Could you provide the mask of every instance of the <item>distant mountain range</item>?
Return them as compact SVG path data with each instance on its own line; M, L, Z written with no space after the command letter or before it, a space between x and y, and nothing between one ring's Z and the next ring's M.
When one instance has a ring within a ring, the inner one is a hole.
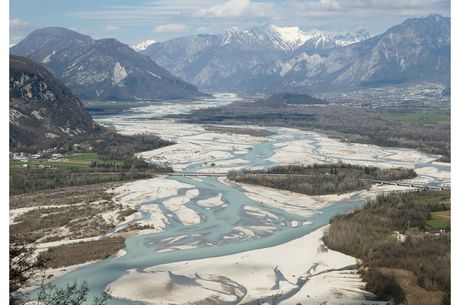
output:
M279 90L298 91L318 91L334 89L342 89L366 86L377 86L415 82L433 81L448 84L450 80L450 18L443 17L438 15L431 15L426 17L409 19L399 25L392 27L383 34L343 47L333 49L326 54L315 54L303 52L277 60L270 65L254 69L249 77L242 83L249 84L245 89L259 91Z
M303 32L296 27L279 27L272 25L247 29L233 27L220 35L204 35L188 36L153 44L139 52L149 56L156 62L176 75L204 90L258 93L269 93L286 91L297 92L310 92L352 88L364 86L377 86L424 81L434 81L446 84L450 82L450 18L437 15L431 15L423 17L409 19L389 29L383 34L372 37L363 29L352 32L338 33L317 31Z
M271 24L247 29L232 27L222 34L206 34L182 37L163 42L147 40L131 47L114 39L95 40L90 37L62 28L46 28L32 32L22 41L10 49L10 53L28 57L43 65L76 94L84 99L116 100L193 98L203 96L196 87L209 92L223 91L227 92L272 94L278 92L313 93L327 91L354 89L361 87L422 82L437 82L448 86L450 82L450 47L451 43L450 18L437 15L429 15L424 17L409 19L398 25L392 27L382 34L372 37L367 31L360 29L353 32L328 32L316 30L304 32L297 27L279 27Z
M96 125L91 116L84 108L80 100L48 71L42 66L27 58L16 56L10 56L10 76L9 87L10 99L9 103L10 133L10 148L15 149L34 147L49 147L55 140L95 134L100 131L100 127Z
M27 57L43 65L76 94L83 99L116 100L155 99L170 99L191 98L203 96L194 86L178 78L158 65L149 58L138 53L128 46L114 39L105 39L95 40L88 36L63 28L51 27L34 31L19 43L10 49L11 54Z
M294 54L298 50L305 50L305 52L318 52L322 53L333 48L345 46L370 37L369 33L363 30L353 33L349 32L341 33L323 32L316 30L308 32L303 32L297 27L278 27L273 24L249 29L245 29L238 27L232 27L222 34L218 35L200 35L183 37L163 42L158 42L141 51L142 54L149 56L156 62L176 75L206 90L223 90L238 91L247 79L255 71L261 67L268 67L274 60Z

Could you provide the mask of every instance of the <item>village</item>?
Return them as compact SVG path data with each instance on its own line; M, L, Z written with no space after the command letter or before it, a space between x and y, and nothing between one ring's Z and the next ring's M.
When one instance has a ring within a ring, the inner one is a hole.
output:
M24 168L55 169L62 167L73 167L71 166L79 167L92 164L91 161L95 161L99 159L97 153L93 152L93 146L78 144L73 144L72 146L64 147L57 147L41 150L34 153L22 152L9 152L10 169Z

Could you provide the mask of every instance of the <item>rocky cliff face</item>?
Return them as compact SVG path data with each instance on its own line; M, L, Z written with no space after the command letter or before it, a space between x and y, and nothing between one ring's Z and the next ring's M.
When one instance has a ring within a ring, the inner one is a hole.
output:
M72 138L97 133L100 128L95 123L90 115L83 107L81 102L72 92L56 79L43 67L26 58L15 56L10 56L10 68L9 87L10 99L9 104L10 126L10 147L15 150L32 146L41 147L47 147L59 139Z

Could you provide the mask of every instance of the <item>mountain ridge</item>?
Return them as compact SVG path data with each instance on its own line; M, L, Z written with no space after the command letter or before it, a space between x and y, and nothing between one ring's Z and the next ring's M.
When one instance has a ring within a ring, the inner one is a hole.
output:
M247 29L235 26L230 28L222 34L203 34L192 36L185 36L163 42L157 42L139 53L149 56L156 62L180 77L197 86L206 90L236 90L253 70L270 63L275 58L283 58L294 52L298 48L310 40L314 50L323 49L317 42L312 42L311 39L329 37L329 43L324 50L331 48L331 44L338 43L345 46L347 37L354 38L348 43L354 43L360 37L364 38L366 32L362 31L353 35L348 32L344 33L321 32L322 36L316 36L311 33L303 32L297 27L279 27L271 24ZM341 40L330 38L339 36Z
M140 53L147 55L177 75L200 88L210 91L231 91L246 94L270 94L282 91L302 92L304 93L339 90L363 87L375 87L424 81L441 83L445 85L450 81L450 18L435 14L429 16L410 18L390 28L381 34L373 36L360 27L353 32L330 32L314 30L303 32L297 27L287 27L283 28L268 24L263 26L246 29L239 27L232 27L223 34L188 36L154 44Z
M149 58L138 53L129 46L113 38L108 38L96 40L88 36L63 28L52 27L37 30L31 33L19 43L10 49L10 53L30 58L42 64L75 93L84 99L119 100L141 100L195 98L205 95L198 91L196 87L176 77L168 71L158 65Z

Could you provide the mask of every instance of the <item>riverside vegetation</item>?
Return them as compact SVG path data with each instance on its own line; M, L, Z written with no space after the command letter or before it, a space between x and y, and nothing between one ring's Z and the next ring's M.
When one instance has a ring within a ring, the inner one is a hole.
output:
M450 304L450 289L451 285L450 274L450 222L446 222L441 231L439 227L434 228L431 224L435 213L441 210L450 215L450 191L419 191L417 192L395 193L379 196L374 200L368 201L363 208L354 212L336 216L330 222L330 227L324 238L325 244L331 249L359 258L363 263L362 273L368 289L382 298L387 300L392 299L398 304L421 305ZM396 238L398 234L403 234L403 239Z
M363 109L334 104L326 104L325 101L304 95L302 100L298 95L295 101L275 95L267 99L254 102L238 102L225 106L195 110L189 114L173 116L187 122L203 124L250 125L292 127L307 130L316 130L325 133L330 136L351 142L374 144L379 146L412 148L421 150L429 153L442 155L441 161L450 162L450 120L427 120L421 121L404 119L395 115L403 113L407 116L415 114L419 111L442 112L443 116L449 118L451 110L445 109L437 110L396 108Z
M65 287L61 288L51 284L44 284L44 276L41 275L46 262L41 256L33 257L36 250L35 245L27 243L10 236L9 259L9 305L24 305L28 300L28 293L23 290L34 286L38 286L38 295L36 301L37 304L55 305L81 305L86 302L88 298L89 288L86 281L68 283ZM106 305L108 300L111 298L108 292L104 292L100 296L94 297L91 303L93 305Z
M117 204L113 199L113 194L106 192L119 185L115 182L150 177L159 171L171 171L170 168L147 163L133 155L138 152L159 148L173 143L151 135L124 136L105 128L103 133L83 139L73 139L71 143L64 139L55 139L60 143L53 149L49 149L42 153L43 159L30 160L26 163L14 160L10 161L10 273L10 304L19 304L23 298L22 288L32 285L40 285L38 273L45 269L73 265L106 258L124 247L124 239L120 236L80 242L84 238L102 236L127 217L136 212L134 209ZM85 282L70 284L64 288L41 285L40 292L40 300L48 305L68 304L58 301L62 299L76 299L72 304L83 304L89 291ZM70 243L48 248L36 257L34 245L67 239ZM101 305L106 303L107 295L94 300L93 304ZM61 154L66 157L58 160L50 158L52 154ZM37 152L31 146L29 152Z
M229 171L228 178L236 182L245 183L280 189L311 195L339 194L371 188L372 183L363 179L371 179L388 181L406 179L417 177L413 169L398 168L386 169L382 169L375 167L366 167L341 163L335 164L317 164L306 166L288 165L290 166L280 166L264 170Z
M120 237L116 237L114 238L109 238L101 240L82 242L73 244L63 245L51 248L46 251L39 254L39 259L43 261L46 268L55 268L64 267L107 258L119 250L125 248L124 238ZM89 252L88 249L94 249Z
M138 152L150 150L173 144L172 142L163 140L156 136L143 134L128 136L118 134L113 131L107 131L104 135L88 139L78 144L77 148L70 142L63 142L53 153L70 154L78 153L82 156L81 160L68 160L74 162L63 162L39 163L44 165L51 164L52 168L40 168L32 166L25 168L10 165L10 194L12 195L62 187L121 181L146 178L151 176L153 172L171 171L171 168L149 163L133 155ZM83 159L88 156L87 147L91 147L91 158ZM38 162L29 162L33 165Z

